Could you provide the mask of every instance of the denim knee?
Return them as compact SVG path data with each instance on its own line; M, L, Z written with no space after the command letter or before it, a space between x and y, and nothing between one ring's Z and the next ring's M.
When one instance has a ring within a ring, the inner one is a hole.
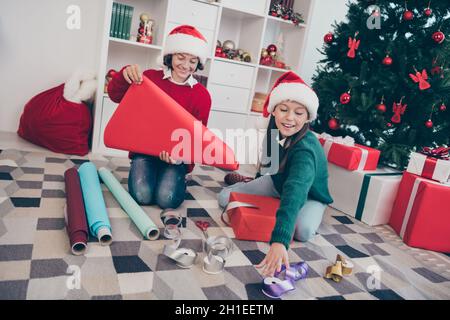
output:
M294 238L294 239L299 241L302 242L306 242L310 240L316 233L316 230L313 228L309 226L303 226L297 225L295 229Z
M158 189L155 195L155 203L162 209L172 208L175 209L177 208L183 203L184 199L185 192L182 193L178 190L164 190Z
M231 192L228 188L223 188L218 195L218 202L219 206L223 208L226 207L229 201L229 197Z
M153 192L151 187L147 184L141 183L136 183L133 181L129 181L129 192L130 194L139 205L150 205L152 202L153 196Z

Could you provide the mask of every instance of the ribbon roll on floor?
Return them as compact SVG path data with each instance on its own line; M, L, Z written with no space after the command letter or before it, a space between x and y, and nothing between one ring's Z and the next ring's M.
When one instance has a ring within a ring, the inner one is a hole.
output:
M93 236L97 237L102 245L110 245L112 241L111 227L104 200L96 167L92 162L85 162L78 169L86 211L87 220L90 232Z
M193 266L197 257L197 253L191 249L183 248L179 248L181 241L181 237L172 243L174 244L164 246L163 253L165 255L177 263L178 266L182 268L189 268Z
M276 272L274 277L268 277L264 279L262 292L269 297L274 298L279 298L284 294L295 289L295 282L306 277L309 269L307 264L304 262L300 262L295 264L291 264L289 269L286 270L285 266L283 265L280 272ZM279 278L280 274L284 274L284 279Z
M127 214L139 230L144 237L149 240L154 240L158 239L159 235L159 229L154 223L148 216L145 211L141 208L131 196L122 186L119 182L113 175L110 171L105 168L100 168L98 172L101 178L104 183L114 196L122 208Z
M74 255L80 255L84 254L87 248L88 232L88 228L85 209L79 175L76 168L71 168L64 172L65 184L66 202L67 202L65 211L66 217L67 230L70 240L71 250Z

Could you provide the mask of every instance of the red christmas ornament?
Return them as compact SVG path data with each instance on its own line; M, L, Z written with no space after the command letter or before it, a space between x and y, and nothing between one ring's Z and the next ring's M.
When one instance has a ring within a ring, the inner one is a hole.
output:
M215 56L221 56L221 55L223 52L223 48L218 46L216 46L215 52Z
M443 112L446 111L446 106L447 105L443 104L439 107L439 110Z
M429 17L430 16L432 15L432 9L430 9L429 7L424 10L424 14Z
M268 66L272 66L273 62L273 60L271 56L269 55L265 57L263 57L261 58L260 63L262 65Z
M387 109L385 104L384 103L384 96L383 96L380 103L376 106L376 108L379 112L383 113L386 112L386 108Z
M445 41L445 37L444 33L440 31L437 31L433 33L432 38L435 42L439 44L443 43L444 39Z
M433 123L431 119L430 119L425 122L425 126L428 128L432 128L433 127Z
M383 103L379 104L376 106L376 108L377 110L382 113L386 112L386 108L387 109L385 104Z
M328 125L331 130L335 130L339 129L340 126L338 120L336 118L332 118L328 121Z
M340 100L341 104L347 104L349 103L351 99L351 94L350 96L349 92L347 92L343 93L340 97Z
M354 38L350 37L349 36L348 42L348 46L349 50L347 54L347 57L354 59L356 55L356 51L359 47L360 43L360 40L356 40L356 36L360 33L358 32L356 32Z
M334 39L334 35L330 32L328 33L324 36L324 42L327 43L332 43Z
M413 74L409 74L410 78L416 83L419 83L419 89L421 90L425 90L430 88L432 86L425 80L428 80L428 76L425 68L424 70L423 68L422 72L416 71L418 70L414 68L416 73L415 75Z
M406 109L407 105L408 104L404 104L403 106L402 102L403 98L402 98L399 103L393 103L393 111L394 115L392 116L391 121L394 123L400 123L401 121L401 115L403 115Z
M271 44L267 47L267 51L270 53L271 52L277 52L277 48L276 45L272 44Z
M412 11L408 10L407 10L403 13L403 18L405 21L409 21L413 19L414 17L414 13Z
M393 126L392 123L389 122L385 125L390 128L391 127Z
M393 59L388 55L383 59L382 63L387 66L388 66L392 65L393 61Z

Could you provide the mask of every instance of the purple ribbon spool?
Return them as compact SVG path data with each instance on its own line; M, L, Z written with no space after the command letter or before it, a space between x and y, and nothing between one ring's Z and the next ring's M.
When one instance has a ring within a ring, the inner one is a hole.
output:
M269 277L264 279L262 292L269 297L274 298L279 298L284 294L295 289L295 282L306 277L309 269L308 265L304 262L300 262L295 264L291 264L289 269L287 271L284 265L282 267L280 272L275 273L274 277ZM281 280L278 276L284 272L284 280Z

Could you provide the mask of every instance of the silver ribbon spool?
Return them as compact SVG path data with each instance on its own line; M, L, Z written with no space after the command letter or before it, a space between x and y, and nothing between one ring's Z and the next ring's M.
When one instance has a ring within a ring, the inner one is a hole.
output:
M170 239L176 240L180 238L181 236L181 230L178 228L180 227L182 223L182 219L181 217L175 210L171 209L166 209L161 212L160 216L163 223L165 227L163 234L165 238Z
M224 236L211 236L213 237L208 237L204 244L203 248L206 254L203 260L203 271L210 274L217 274L223 271L226 262L226 258L232 253L233 249L233 245L232 240Z
M163 250L163 254L176 262L179 267L184 268L189 268L193 266L197 257L197 253L191 249L183 248L179 248L180 243L182 239L178 239L171 245L165 245Z

